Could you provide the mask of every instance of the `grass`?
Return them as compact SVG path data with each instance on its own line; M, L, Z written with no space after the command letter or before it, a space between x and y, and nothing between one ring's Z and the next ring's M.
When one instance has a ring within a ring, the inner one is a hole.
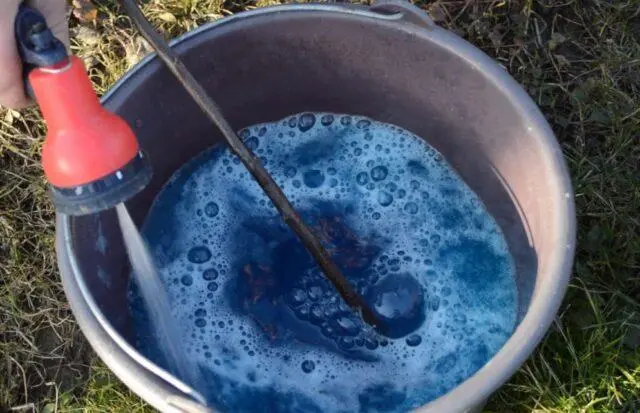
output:
M640 86L640 0L441 0L417 2L442 26L454 31L492 56L524 86L548 118L562 146L575 186L579 228L579 241L572 283L556 322L536 352L508 384L493 396L485 410L492 412L640 412ZM54 212L46 195L46 186L38 160L45 129L35 110L17 111L0 111L0 411L87 412L140 412L152 410L126 388L94 356L72 318L59 281L54 254ZM72 17L72 49L87 62L97 90L102 93L148 51L113 1L96 1L100 16L96 22L81 22ZM171 37L204 23L249 8L279 3L275 0L148 0L144 11Z

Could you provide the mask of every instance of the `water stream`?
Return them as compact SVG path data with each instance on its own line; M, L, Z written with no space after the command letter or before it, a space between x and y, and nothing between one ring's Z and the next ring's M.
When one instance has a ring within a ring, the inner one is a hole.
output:
M157 345L165 357L166 367L189 385L196 389L202 382L197 365L188 358L181 341L180 331L172 315L170 301L164 284L158 274L153 258L148 249L145 241L140 234L125 205L121 203L115 206L125 245L132 268L132 276L149 317L149 326L157 340Z

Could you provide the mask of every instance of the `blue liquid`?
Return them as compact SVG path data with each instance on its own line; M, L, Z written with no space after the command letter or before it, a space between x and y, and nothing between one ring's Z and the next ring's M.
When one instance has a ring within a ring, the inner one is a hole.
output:
M240 412L392 412L413 409L449 391L484 365L506 341L515 327L517 298L513 263L500 229L478 199L432 147L403 129L356 116L308 113L242 130L240 136L250 145L307 222L321 238L339 266L364 297L391 325L383 337L364 324L342 301L236 157L221 148L208 149L178 171L155 200L143 230L171 299L173 315L182 327L182 348L202 369L206 398L218 410ZM147 326L148 318L132 284L131 303L139 350L163 366L164 358Z

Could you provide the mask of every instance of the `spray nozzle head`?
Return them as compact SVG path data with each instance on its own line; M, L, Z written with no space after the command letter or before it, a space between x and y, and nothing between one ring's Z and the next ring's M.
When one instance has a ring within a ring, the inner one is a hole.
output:
M77 57L69 56L63 44L52 33L40 12L21 5L15 23L16 39L28 78L27 91L37 101L47 124L48 131L43 150L42 163L51 188L52 195L57 211L72 215L81 215L96 212L113 207L129 199L146 187L151 177L151 169L147 158L143 156L134 133L124 120L103 108L94 91L83 63Z
M69 215L81 215L93 213L112 208L126 201L134 196L147 186L152 176L150 165L142 152L138 152L132 160L115 171L101 178L68 187L59 187L51 184L51 195L58 211Z

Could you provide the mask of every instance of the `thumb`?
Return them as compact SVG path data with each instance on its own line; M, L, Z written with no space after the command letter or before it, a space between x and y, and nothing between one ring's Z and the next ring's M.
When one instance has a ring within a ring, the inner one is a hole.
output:
M0 0L4 3L0 11L0 63L2 67L0 71L0 106L15 108L26 107L30 102L24 91L22 64L16 46L14 29L15 19L21 0ZM48 25L56 36L68 47L69 43L69 37L66 19L66 0L32 0L25 3L29 6L40 11L47 21Z

